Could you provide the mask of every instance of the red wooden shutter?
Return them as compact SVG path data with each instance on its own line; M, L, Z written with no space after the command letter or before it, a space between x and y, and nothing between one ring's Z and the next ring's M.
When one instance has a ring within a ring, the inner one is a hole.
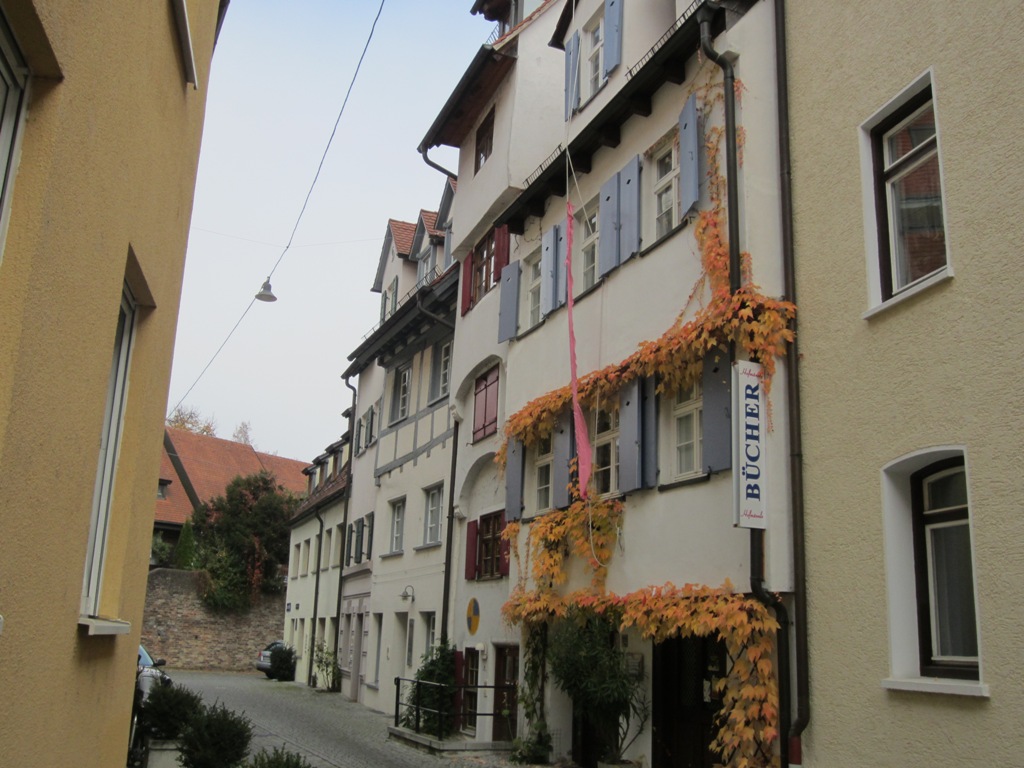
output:
M506 525L506 516L503 510L500 519L500 531L503 533L499 543L499 572L501 576L508 576L510 573L510 541L504 538L504 532Z
M468 312L472 305L473 256L472 252L466 256L462 266L461 304L461 314L464 315Z
M478 522L476 519L467 524L466 548L465 569L465 578L468 580L476 580L477 576Z

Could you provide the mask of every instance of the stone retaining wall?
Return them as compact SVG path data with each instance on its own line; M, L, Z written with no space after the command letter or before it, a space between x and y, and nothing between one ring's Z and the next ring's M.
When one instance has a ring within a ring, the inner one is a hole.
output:
M248 613L236 615L213 613L203 605L196 592L196 572L159 568L149 572L141 641L154 658L165 658L170 668L229 671L253 670L257 652L275 639L280 639L283 631L285 595L263 596Z

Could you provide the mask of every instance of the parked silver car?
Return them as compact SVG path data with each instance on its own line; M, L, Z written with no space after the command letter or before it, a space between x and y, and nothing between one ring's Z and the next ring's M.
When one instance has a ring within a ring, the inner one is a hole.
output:
M145 648L140 643L138 656L137 685L140 694L142 704L147 699L151 690L157 685L166 685L171 683L170 677L161 669L166 663L165 659L154 660Z
M273 641L257 654L257 658L255 666L257 670L263 672L268 678L272 678L271 669L271 654L277 648L285 648L284 641Z

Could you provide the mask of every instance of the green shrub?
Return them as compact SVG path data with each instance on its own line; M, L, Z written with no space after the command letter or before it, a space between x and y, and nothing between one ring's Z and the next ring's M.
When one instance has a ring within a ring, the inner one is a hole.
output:
M271 653L270 664L270 677L278 680L287 681L293 681L295 677L296 659L297 657L295 649L288 646L280 646L273 649Z
M248 753L252 735L251 723L248 719L229 710L221 703L204 708L193 717L181 735L179 761L183 768L236 768L242 765Z
M453 732L455 720L455 649L446 642L436 646L423 656L421 665L415 676L415 681L407 692L402 724L406 728L416 728L417 713L419 717L419 731L441 739ZM439 685L420 685L420 681Z
M334 654L325 642L321 641L316 646L314 654L314 664L320 683L329 691L335 692L340 691L341 679L341 669Z
M289 752L282 748L275 748L271 754L262 750L253 757L250 764L250 768L314 768L311 764L300 755L296 753Z
M195 716L203 710L204 706L200 695L191 690L176 684L158 685L151 690L142 710L142 721L147 732L153 737L159 739L177 739Z
M184 570L191 570L195 567L196 551L196 547L192 524L190 520L186 520L181 530L177 544L174 549L173 558L173 563L176 568Z

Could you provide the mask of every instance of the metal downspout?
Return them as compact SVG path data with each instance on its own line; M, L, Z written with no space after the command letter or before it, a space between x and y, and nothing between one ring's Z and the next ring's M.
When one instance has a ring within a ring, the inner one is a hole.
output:
M451 567L453 552L454 507L457 453L460 421L454 419L452 441L453 445L451 463L449 487L449 498L447 514L447 522L443 582L442 610L441 623L441 642L443 646L447 641L448 637L449 607L451 588Z
M457 179L457 174L450 171L429 158L428 154L429 148L421 146L419 151L425 163L430 167L440 172L453 179Z
M794 567L794 623L796 694L797 716L788 733L782 731L783 739L788 736L790 766L802 765L802 733L810 721L808 635L807 626L805 521L802 438L797 321L795 317L790 324L795 339L788 345L787 403L790 452L790 476L792 500L792 539ZM774 0L779 143L782 250L786 299L796 304L796 293L789 110L789 99L785 0Z
M700 29L701 51L723 71L724 85L726 147L728 238L729 242L729 272L730 292L734 294L741 288L741 274L738 184L738 154L735 109L735 75L731 60L713 48L711 40L711 22L721 6L709 0L697 11ZM788 734L790 719L789 687L789 628L788 613L780 598L764 590L764 553L765 531L760 529L750 529L750 579L751 591L760 602L773 611L780 626L777 639L780 734ZM788 766L789 748L787 739L783 736L780 740L781 765Z
M324 521L319 508L316 508L314 513L319 523L319 533L314 594L314 604L310 637L310 645L307 668L307 687L312 684L314 658L316 641L316 631L318 616L318 607L323 545Z

